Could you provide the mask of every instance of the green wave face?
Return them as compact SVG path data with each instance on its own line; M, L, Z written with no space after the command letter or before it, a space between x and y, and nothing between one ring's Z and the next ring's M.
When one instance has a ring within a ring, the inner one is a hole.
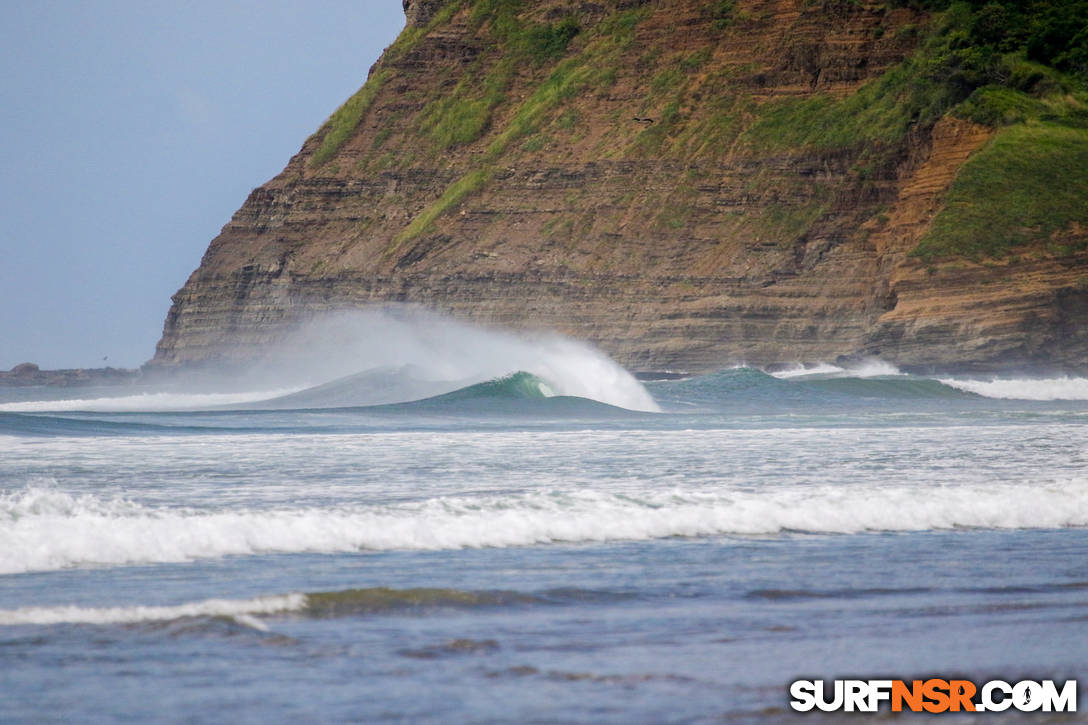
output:
M676 402L703 403L776 402L802 405L853 399L979 399L977 395L953 387L934 379L900 375L868 377L852 377L848 375L832 377L817 376L782 379L752 368L736 368L684 380L648 384L653 395Z
M981 397L973 393L957 389L935 379L900 376L890 377L856 378L846 377L801 381L797 383L813 390L865 398L909 398L960 399L977 399Z
M544 380L533 374L523 371L519 371L504 377L472 385L455 391L427 399L431 402L449 402L488 398L515 399L541 399L553 396L553 392Z

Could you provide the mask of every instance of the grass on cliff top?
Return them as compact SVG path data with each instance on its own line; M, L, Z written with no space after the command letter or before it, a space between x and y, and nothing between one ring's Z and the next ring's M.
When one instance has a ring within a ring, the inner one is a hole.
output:
M1051 122L1032 122L1005 128L986 146L971 157L961 170L948 195L944 209L937 215L929 232L912 254L928 262L939 256L960 255L976 259L986 256L1001 256L1015 247L1036 242L1047 242L1051 253L1066 254L1083 247L1088 237L1082 232L1072 246L1060 240L1061 233L1071 231L1075 225L1088 229L1088 129L1071 127Z

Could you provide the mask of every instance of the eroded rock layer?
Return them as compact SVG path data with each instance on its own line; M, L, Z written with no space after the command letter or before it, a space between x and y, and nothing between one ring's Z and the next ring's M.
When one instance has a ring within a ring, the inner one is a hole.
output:
M407 29L371 71L367 85L305 143L281 174L253 192L211 245L173 303L153 363L162 366L249 359L297 322L326 311L408 301L475 321L515 328L552 329L595 343L631 369L706 371L730 364L833 360L841 356L872 355L908 366L986 370L1042 366L1082 369L1088 366L1088 282L1084 246L1021 255L1018 259L938 261L913 256L963 165L996 134L992 128L948 115L928 120L896 106L869 124L864 114L890 96L872 91L916 52L928 16L877 2L627 0L510 2L406 0Z

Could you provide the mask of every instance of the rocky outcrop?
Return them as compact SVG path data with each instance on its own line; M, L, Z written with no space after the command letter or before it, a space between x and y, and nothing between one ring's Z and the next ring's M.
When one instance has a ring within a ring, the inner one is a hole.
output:
M962 164L993 135L993 129L948 117L930 124L904 122L885 138L822 139L809 124L825 123L827 105L846 102L914 52L926 15L876 2L780 0L525 3L504 22L479 10L485 3L404 0L409 27L372 71L368 85L305 143L281 174L254 191L209 247L199 267L174 298L153 363L160 367L249 359L300 321L329 310L408 302L504 328L551 328L595 343L631 369L706 371L737 362L760 364L871 355L909 366L982 370L1035 366L1088 367L1086 254L1036 255L1019 262L923 261L909 254L928 230Z
M406 18L406 24L410 27L424 27L431 21L443 4L443 0L402 0L402 5Z

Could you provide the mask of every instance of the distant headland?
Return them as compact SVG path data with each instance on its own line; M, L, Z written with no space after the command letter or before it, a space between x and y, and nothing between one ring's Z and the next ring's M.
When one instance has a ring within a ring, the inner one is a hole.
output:
M17 365L7 371L0 371L0 386L18 387L45 386L68 387L102 385L119 385L133 383L141 379L141 371L137 369L112 368L114 367L44 370L34 363L26 362Z
M310 137L281 173L254 191L211 243L198 267L175 296L151 367L172 368L253 357L297 323L327 311L404 302L506 329L548 329L593 342L628 369L703 372L734 364L831 361L843 356L874 356L905 369L959 369L986 373L1036 369L1088 371L1088 36L1083 2L993 0L987 4L938 0L632 0L505 2L490 0L403 0L408 25L372 69L365 84Z

